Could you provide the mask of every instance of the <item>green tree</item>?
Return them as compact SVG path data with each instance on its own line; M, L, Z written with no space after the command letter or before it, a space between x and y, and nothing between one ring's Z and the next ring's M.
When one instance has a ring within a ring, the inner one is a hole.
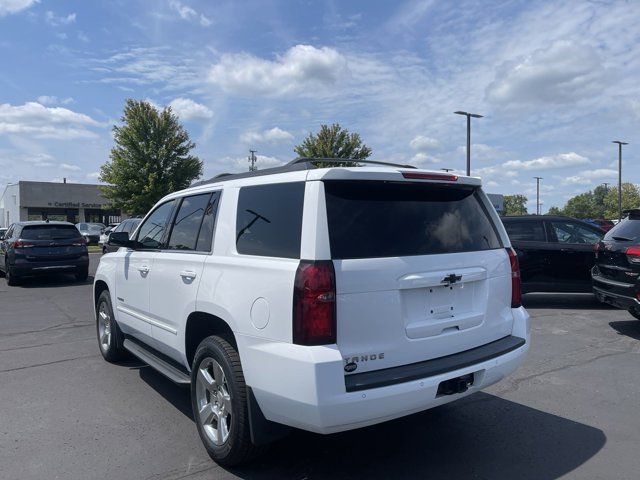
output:
M632 183L622 183L622 208L623 210L635 208L640 208L640 188L636 185ZM610 188L604 199L605 211L605 218L611 219L618 218L618 190L616 186L615 188Z
M336 123L330 126L322 124L317 134L309 134L302 143L296 146L294 150L300 157L331 158L367 159L372 153L372 151L367 145L363 144L359 134L350 132ZM319 163L319 166L353 166L352 163L345 162L340 164L330 164L324 165Z
M127 99L121 124L113 126L113 135L115 144L110 153L110 160L101 166L100 180L108 184L102 188L105 197L109 199L114 207L119 208L130 214L144 214L161 198L168 193L185 188L202 175L203 163L198 157L188 154L195 146L171 109L167 107L160 111L149 102Z
M518 194L514 195L506 195L503 197L504 205L504 216L515 215L527 215L527 210L526 205L528 201L527 197L525 195Z
M594 195L592 191L589 191L570 198L563 209L565 215L577 218L598 218Z
M563 211L561 208L554 206L553 206L548 210L547 214L550 215L564 215Z

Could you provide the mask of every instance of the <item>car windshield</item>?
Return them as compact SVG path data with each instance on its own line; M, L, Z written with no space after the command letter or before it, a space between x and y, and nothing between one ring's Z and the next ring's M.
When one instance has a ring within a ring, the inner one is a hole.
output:
M55 240L70 239L79 237L80 235L75 226L71 225L52 225L37 225L25 226L22 231L20 237L26 240Z
M92 233L96 232L99 233L102 231L103 231L104 227L102 225L98 224L89 224L87 230Z

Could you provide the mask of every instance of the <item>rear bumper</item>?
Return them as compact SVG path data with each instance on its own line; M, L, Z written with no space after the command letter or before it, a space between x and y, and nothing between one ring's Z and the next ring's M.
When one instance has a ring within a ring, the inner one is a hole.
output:
M599 288L594 285L593 290L594 294L598 299L600 301L625 310L633 307L640 310L640 301L634 297L615 293Z
M517 369L522 363L529 348L529 317L524 308L514 309L514 326L511 339L517 337L524 341L513 343L503 351L468 362L463 366L432 375L414 376L409 380L373 388L365 387L349 391L343 368L344 363L337 346L315 347L305 347L277 342L269 342L253 337L238 336L238 341L244 365L252 367L245 369L245 376L266 418L279 423L319 433L326 434L363 427L425 410L458 399L496 383ZM441 382L468 374L474 374L474 383L466 392L447 396L437 396L438 387Z
M34 275L52 273L74 272L83 269L88 268L89 264L89 258L88 255L77 259L67 260L45 261L36 261L16 260L12 268L15 275Z

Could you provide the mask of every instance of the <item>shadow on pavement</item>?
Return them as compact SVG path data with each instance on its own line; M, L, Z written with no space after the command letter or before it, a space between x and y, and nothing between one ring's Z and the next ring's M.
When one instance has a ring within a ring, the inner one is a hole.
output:
M599 429L538 410L485 393L481 392L454 403L404 418L362 429L325 436L296 430L288 437L272 445L269 451L247 467L227 469L233 474L248 480L283 478L334 479L338 478L397 479L460 479L467 478L552 480L559 478L575 469L593 457L606 444L606 436ZM184 414L192 420L189 390L177 386L150 368L140 368L140 377Z
M609 325L621 335L624 335L635 339L640 341L640 320L634 319L626 321L618 321L610 322ZM630 315L629 313L630 318L634 318Z
M531 293L523 295L522 300L524 307L534 309L571 309L594 310L614 310L615 308L607 304L602 303L597 300L594 295L587 293Z

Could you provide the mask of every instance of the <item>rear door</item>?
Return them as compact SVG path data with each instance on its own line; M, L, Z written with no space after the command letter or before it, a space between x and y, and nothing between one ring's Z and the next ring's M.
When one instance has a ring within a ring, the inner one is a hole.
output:
M118 320L123 330L148 342L152 337L149 301L150 282L154 275L153 266L154 260L164 241L167 227L173 212L175 200L170 200L156 207L146 218L138 230L135 238L136 244L136 249L118 249L118 265L116 273L116 306Z
M213 231L219 196L219 192L208 193L184 197L180 202L169 233L165 248L155 257L153 276L150 283L150 315L153 322L152 331L156 348L178 360L184 338L177 332L185 333L181 326L185 324L190 313L196 310L196 299L205 260L211 251Z
M567 289L581 291L591 291L591 269L595 262L594 247L604 236L604 232L598 228L573 220L551 220L547 222L552 241L558 247L551 252L549 269L552 279L565 285Z
M511 334L513 319L511 309L511 271L507 253L489 213L490 203L478 187L415 181L389 182L358 180L324 181L331 255L336 270L338 345L347 363L355 362L359 372L407 364L444 356L483 345Z

